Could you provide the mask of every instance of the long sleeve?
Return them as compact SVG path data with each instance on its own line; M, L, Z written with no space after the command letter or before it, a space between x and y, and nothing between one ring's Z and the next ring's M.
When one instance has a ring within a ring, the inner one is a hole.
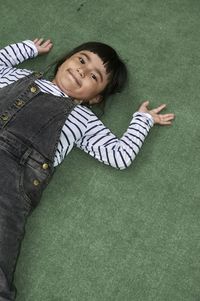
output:
M13 67L26 60L34 57L38 55L37 49L32 41L28 40L22 42L14 44L11 44L0 50L0 70L4 67Z
M91 118L88 122L87 130L85 132L82 138L76 143L78 147L95 158L104 163L113 167L121 170L127 168L132 163L139 151L150 129L153 125L153 119L149 114L136 112L133 117L127 130L121 138L119 139L107 128L104 125L104 124L93 115L91 115Z
M31 71L26 69L21 69L14 67L17 65L21 63L26 60L36 57L38 53L37 49L32 41L27 40L19 43L9 45L4 48L0 50L0 88L2 88L31 73Z

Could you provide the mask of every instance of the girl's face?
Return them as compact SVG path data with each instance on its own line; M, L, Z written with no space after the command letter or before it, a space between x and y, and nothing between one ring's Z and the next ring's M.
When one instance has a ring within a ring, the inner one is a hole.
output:
M92 104L100 102L101 98L100 93L104 90L108 83L108 75L102 61L97 54L86 50L84 50L76 53L66 60L59 68L53 81L64 93L73 98L85 102Z

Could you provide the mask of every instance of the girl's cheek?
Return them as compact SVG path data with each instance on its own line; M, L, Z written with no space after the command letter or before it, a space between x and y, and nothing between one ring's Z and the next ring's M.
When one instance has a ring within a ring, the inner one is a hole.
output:
M91 87L92 85L91 86L91 82L88 78L84 80L84 86L87 87Z

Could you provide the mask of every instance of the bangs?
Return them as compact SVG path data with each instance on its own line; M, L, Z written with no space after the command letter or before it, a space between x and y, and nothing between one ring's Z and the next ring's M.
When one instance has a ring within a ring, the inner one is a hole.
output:
M111 75L112 74L114 73L118 66L118 62L119 58L115 50L106 44L98 42L87 42L75 48L71 54L70 55L70 56L78 52L85 50L92 52L98 55L100 59L101 59L106 70L106 73Z
M127 70L125 65L118 55L116 51L110 46L104 43L98 42L87 42L80 45L72 50L55 62L56 64L54 70L54 77L58 70L59 66L66 60L75 54L82 51L89 51L97 55L101 59L106 71L106 73L108 76L108 83L105 89L100 93L104 99L108 96L112 94L121 92L124 87L127 80Z

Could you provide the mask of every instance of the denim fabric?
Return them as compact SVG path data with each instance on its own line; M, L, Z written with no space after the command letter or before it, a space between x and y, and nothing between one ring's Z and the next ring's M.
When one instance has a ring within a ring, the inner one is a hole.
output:
M33 74L1 89L0 90L0 301L8 301L15 300L16 291L13 282L15 268L20 249L21 242L24 236L26 220L31 211L36 207L42 195L42 192L49 182L54 172L53 162L58 141L60 136L60 132L64 122L68 115L75 105L71 99L58 97L51 95L42 93L34 82L35 78L40 76Z

